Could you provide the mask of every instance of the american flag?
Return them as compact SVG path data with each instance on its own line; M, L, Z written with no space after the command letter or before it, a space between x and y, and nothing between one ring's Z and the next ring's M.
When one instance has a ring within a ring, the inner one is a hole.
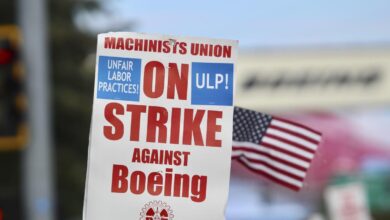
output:
M321 135L319 132L300 124L254 111L245 109L238 107L234 107L233 138L233 146L232 159L235 159L251 171L257 174L264 176L277 183L289 188L297 191L302 188L305 176L319 144L321 140Z

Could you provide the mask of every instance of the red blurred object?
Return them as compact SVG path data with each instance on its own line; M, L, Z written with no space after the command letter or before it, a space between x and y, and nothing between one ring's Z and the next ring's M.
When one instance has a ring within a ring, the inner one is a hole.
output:
M3 211L4 210L0 209L0 220L3 220Z
M11 63L13 56L13 52L11 50L3 48L0 48L0 65L8 64Z

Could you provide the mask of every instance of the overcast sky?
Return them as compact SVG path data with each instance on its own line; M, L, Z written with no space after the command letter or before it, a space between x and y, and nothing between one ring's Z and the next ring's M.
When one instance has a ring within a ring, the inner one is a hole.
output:
M390 0L367 0L363 1L353 0L339 0L335 1L327 0L279 0L253 1L237 0L233 1L221 0L171 1L111 0L104 3L119 21L135 21L137 25L133 31L179 35L203 36L207 37L236 39L240 40L240 45L246 47L258 46L260 47L343 44L351 44L390 43Z

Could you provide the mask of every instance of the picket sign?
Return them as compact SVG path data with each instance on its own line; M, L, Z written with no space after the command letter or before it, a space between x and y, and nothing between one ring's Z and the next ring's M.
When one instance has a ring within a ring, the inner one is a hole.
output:
M184 37L177 37L123 32L98 34L94 97L89 149L83 220L133 220L137 219L144 220L160 219L165 220L223 220L228 195L231 159L235 64L237 57L237 41Z
M371 220L370 212L367 199L366 194L365 188L363 183L356 181L358 182L352 182L341 185L334 185L328 186L325 190L324 194L325 200L329 213L330 219L335 220Z

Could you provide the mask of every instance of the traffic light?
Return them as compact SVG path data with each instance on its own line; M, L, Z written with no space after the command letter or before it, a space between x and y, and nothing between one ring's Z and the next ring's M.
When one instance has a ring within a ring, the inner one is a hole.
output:
M27 104L27 100L24 91L24 72L20 57L20 47L21 39L19 30L16 26L8 25L0 26L0 150L4 150L19 149L25 145L27 138L27 129L25 115Z

